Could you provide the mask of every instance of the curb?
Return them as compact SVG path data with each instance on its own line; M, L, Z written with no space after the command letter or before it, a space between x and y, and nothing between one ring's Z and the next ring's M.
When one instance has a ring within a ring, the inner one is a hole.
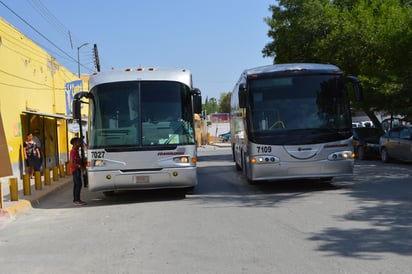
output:
M27 211L32 209L34 204L39 204L41 200L54 192L59 190L66 186L67 184L72 182L72 177L68 178L63 178L63 180L54 183L50 185L43 185L41 190L34 190L34 193L26 199L20 199L15 202L7 202L4 204L9 204L4 208L0 209L0 218L8 220L13 219L19 214ZM20 190L18 195L22 194ZM1 219L0 221L0 228L1 226ZM33 190L34 185L31 189Z
M210 143L211 147L212 146L223 148L231 148L231 143L229 142L225 142L227 143Z
M3 209L2 210L2 216L8 218L12 218L16 216L18 214L26 211L32 208L32 205L30 201L28 200L19 200L17 203L7 208Z

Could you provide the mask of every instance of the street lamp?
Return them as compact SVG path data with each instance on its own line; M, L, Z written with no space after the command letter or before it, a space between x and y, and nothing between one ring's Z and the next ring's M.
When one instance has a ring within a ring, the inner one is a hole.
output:
M77 55L78 59L77 57L78 65L78 76L80 79L80 57L79 53L81 48L88 45L90 43L84 43L78 47L77 48Z

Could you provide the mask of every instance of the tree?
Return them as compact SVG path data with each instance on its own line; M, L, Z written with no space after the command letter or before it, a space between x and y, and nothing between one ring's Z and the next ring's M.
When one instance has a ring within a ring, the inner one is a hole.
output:
M348 74L357 75L362 81L366 100L361 104L355 105L371 117L372 121L377 121L373 111L384 111L404 115L412 115L412 28L412 12L411 1L391 0L334 0L315 0L311 1L299 0L280 0L277 5L270 6L272 17L264 19L270 28L268 35L274 40L267 44L262 51L264 57L274 57L274 63L299 62L308 62L331 63L336 64Z
M219 112L224 113L230 113L230 103L231 93L229 92L227 93L222 93L220 94L219 105L219 109L218 107Z
M218 104L216 98L213 97L209 99L207 97L205 101L205 102L202 107L203 110L208 114L214 113L218 111Z

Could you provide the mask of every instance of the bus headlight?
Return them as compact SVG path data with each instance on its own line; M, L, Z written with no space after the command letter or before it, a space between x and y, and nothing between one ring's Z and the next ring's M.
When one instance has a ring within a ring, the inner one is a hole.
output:
M279 162L279 158L269 155L265 155L261 156L256 156L251 158L250 161L253 164L270 164L277 163Z
M100 167L105 166L105 161L103 160L92 160L92 166L96 167Z
M353 152L351 151L338 151L340 152L335 152L331 154L328 156L328 160L333 161L340 160L353 159Z
M184 164L189 163L189 157L187 156L179 156L181 157L177 157L173 158L173 161L177 163L182 163Z

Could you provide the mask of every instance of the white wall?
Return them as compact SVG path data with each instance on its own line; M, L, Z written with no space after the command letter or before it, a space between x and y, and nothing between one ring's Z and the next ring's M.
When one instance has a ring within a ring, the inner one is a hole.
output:
M219 135L230 131L230 123L228 122L224 122L226 123L213 123L207 127L208 132L210 135L211 136L217 136Z

